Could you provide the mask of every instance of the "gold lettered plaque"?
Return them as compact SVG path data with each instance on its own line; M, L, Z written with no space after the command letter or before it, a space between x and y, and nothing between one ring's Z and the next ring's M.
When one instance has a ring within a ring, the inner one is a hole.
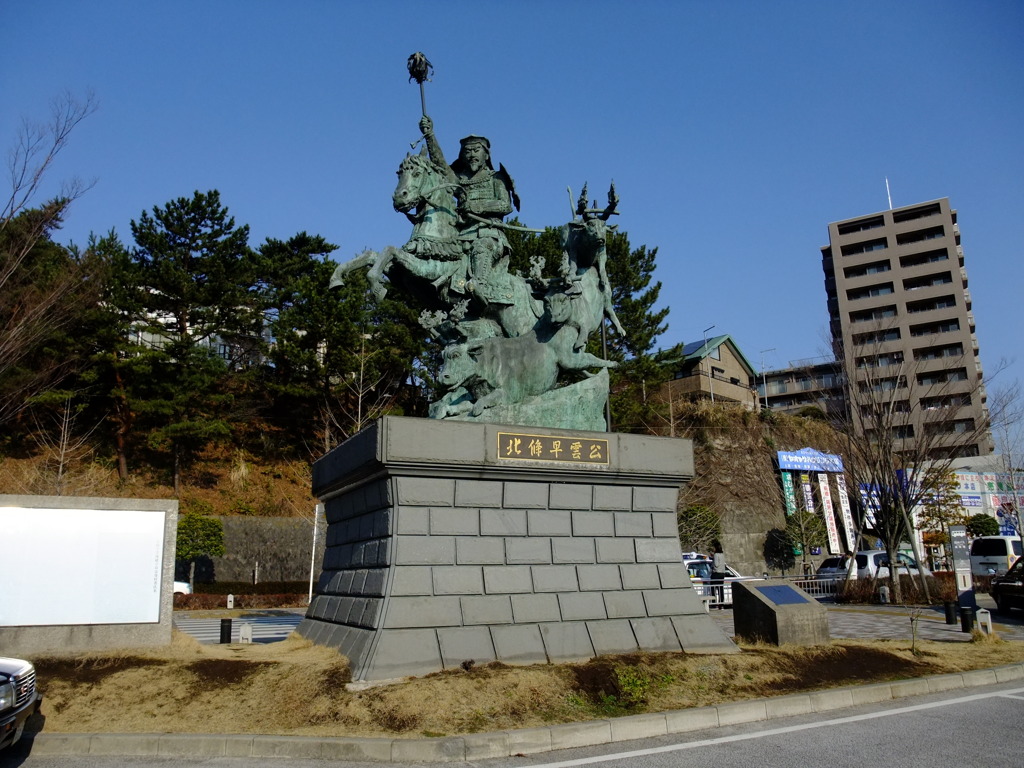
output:
M506 460L519 460L598 465L607 465L609 461L609 441L605 439L567 435L538 435L504 432L498 432L498 458Z

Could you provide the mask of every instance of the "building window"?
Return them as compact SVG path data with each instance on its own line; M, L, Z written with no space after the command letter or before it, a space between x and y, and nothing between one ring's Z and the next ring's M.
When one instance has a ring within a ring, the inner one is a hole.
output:
M868 264L844 269L844 274L847 279L862 277L867 275L887 272L891 270L891 265L889 259Z
M919 349L914 350L914 359L920 361L938 359L945 357L961 357L964 353L962 342L951 344Z
M894 223L899 223L937 215L941 213L941 205L937 203L894 212L893 217Z
M946 296L930 299L924 299L912 302L907 302L906 306L908 314L931 311L933 310L951 308L956 306L956 297L953 295Z
M839 235L847 235L884 226L884 216L875 216L866 219L862 219L837 225L837 230Z
M972 402L970 394L966 393L957 393L944 396L921 398L920 405L923 410L935 410L949 408L969 407Z
M948 320L918 325L910 326L910 336L917 337L935 335L942 333L960 331L960 324L958 319Z
M853 336L853 341L855 345L863 345L874 344L898 340L901 338L901 333L899 328L891 328L889 329L859 334Z
M907 268L948 260L948 252L946 248L927 251L916 254L900 257L900 267Z
M887 306L864 310L850 313L850 319L852 323L874 321L896 317L897 313L895 305Z
M939 226L897 235L897 245L903 245L930 240L944 237L944 226Z
M842 246L841 251L842 256L851 256L869 252L882 250L887 248L887 240L885 237Z
M952 276L950 272L945 272L904 280L903 283L904 289L910 291L952 283Z
M930 386L968 380L968 375L965 368L922 373L917 376L918 383L925 386Z
M850 301L892 294L895 290L892 282L868 286L858 289L852 289L847 291L847 297Z

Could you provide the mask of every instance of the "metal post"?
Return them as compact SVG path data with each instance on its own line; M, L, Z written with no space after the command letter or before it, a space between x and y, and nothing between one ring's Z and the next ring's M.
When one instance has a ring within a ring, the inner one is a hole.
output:
M309 581L309 603L312 603L313 591L313 585L315 569L316 544L318 528L318 519L323 507L322 503L314 505L314 516L313 535L310 572Z
M713 380L713 372L711 363L708 359L707 340L707 331L711 330L717 326L713 325L703 330L703 335L704 339L703 348L704 357L708 364L709 380L709 389L711 402L714 403Z
M764 354L767 352L772 352L776 351L775 347L770 349L761 350L761 362L762 384L764 391L764 407L766 411L768 408L768 396L766 382L766 378L764 366Z

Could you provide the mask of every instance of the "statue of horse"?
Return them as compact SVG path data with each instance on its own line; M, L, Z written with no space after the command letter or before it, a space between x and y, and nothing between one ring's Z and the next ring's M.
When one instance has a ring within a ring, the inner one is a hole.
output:
M330 282L331 288L343 285L345 276L356 269L369 268L368 276L374 295L382 300L387 292L386 275L390 281L399 282L427 306L445 305L449 306L457 300L460 289L464 289L467 278L468 256L463 251L455 224L457 219L453 197L453 185L429 159L425 150L419 154L407 154L398 169L398 184L393 194L394 210L404 213L413 224L412 236L401 249L387 248L381 253L368 251L336 268Z

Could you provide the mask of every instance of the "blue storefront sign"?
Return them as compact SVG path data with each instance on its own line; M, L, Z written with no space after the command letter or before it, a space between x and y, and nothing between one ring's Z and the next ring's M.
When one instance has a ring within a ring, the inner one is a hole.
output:
M828 454L809 448L804 448L797 451L782 451L776 452L780 470L795 470L805 472L831 472L835 473L844 471L841 457L836 455Z

